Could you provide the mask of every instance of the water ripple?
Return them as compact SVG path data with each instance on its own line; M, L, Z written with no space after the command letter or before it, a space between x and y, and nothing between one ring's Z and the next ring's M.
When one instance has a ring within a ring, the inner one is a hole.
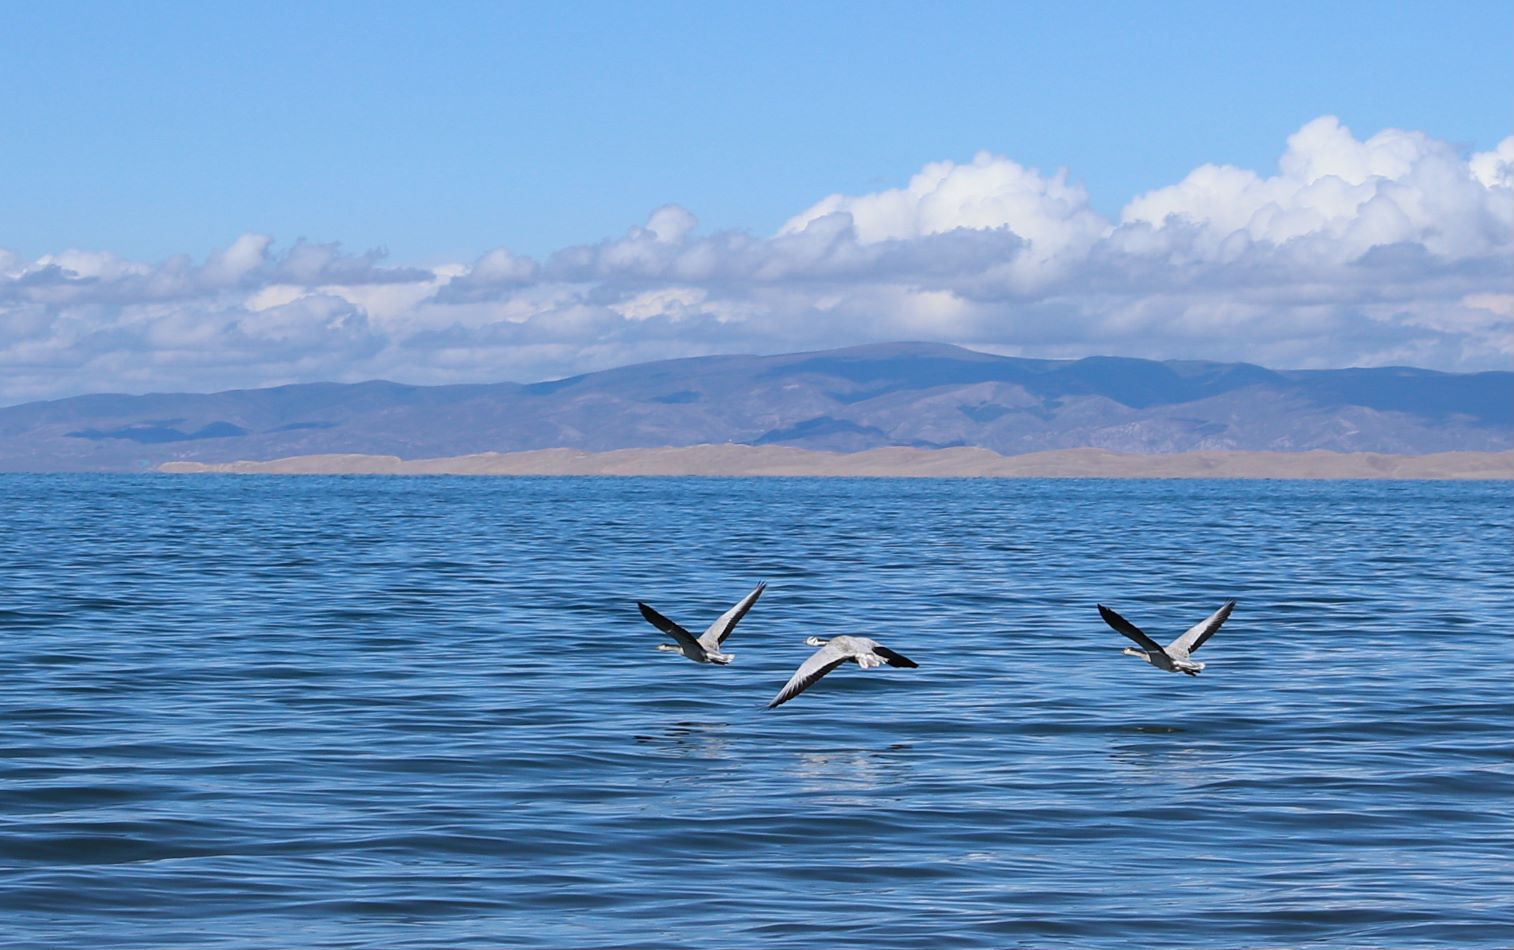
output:
M1511 592L1514 501L1504 484L1394 483L2 476L8 530L0 535L0 629L9 648L0 768L0 946L771 947L1503 947L1514 937ZM1159 636L1173 636L1229 598L1240 602L1195 679L1165 675L1129 658L1092 607L1107 602ZM778 711L763 707L808 652L805 635L868 632L921 662L919 670L839 670ZM771 588L730 641L730 667L699 666L653 650L659 636L635 612L638 598L699 629L762 578Z

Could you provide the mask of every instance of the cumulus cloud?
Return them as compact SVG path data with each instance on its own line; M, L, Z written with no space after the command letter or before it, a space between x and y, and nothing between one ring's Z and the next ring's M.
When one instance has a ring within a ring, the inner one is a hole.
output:
M28 262L0 249L0 404L100 390L204 390L302 381L389 378L419 383L548 378L642 360L720 352L770 352L897 339L941 340L1021 355L1068 357L1101 354L1252 361L1279 367L1409 364L1452 370L1507 368L1514 351L1514 136L1471 156L1420 132L1387 129L1360 140L1334 117L1321 117L1292 134L1271 171L1205 164L1175 183L1134 197L1114 220L1100 215L1065 169L1047 173L983 152L967 163L931 162L902 186L862 195L829 195L791 217L776 234L703 233L689 210L669 204L615 238L559 250L539 261L500 247L469 261L424 268L390 265L381 250L352 254L335 245L300 242L282 249L271 235L246 234L197 263L186 255L148 264L103 251L64 250Z
M1253 172L1228 166L1203 166L1175 185L1142 195L1125 207L1121 223L1161 229L1172 223L1191 225L1191 249L1205 260L1222 261L1242 255L1254 243L1276 247L1297 241L1305 252L1340 264L1357 259L1374 247L1414 244L1441 258L1456 259L1497 254L1507 249L1514 208L1508 199L1510 155L1514 140L1506 140L1498 151L1462 159L1452 148L1421 133L1388 129L1360 142L1332 116L1310 122L1289 138L1276 175L1264 178Z
M1065 169L1048 176L983 151L968 166L945 162L931 163L914 176L906 187L855 197L831 195L788 221L779 233L790 234L803 231L810 225L827 217L842 216L849 219L857 241L862 244L916 239L960 231L1002 230L1013 234L1024 244L1007 264L1027 284L1052 276L1081 257L1110 230L1110 224L1090 208L1085 190L1068 182Z

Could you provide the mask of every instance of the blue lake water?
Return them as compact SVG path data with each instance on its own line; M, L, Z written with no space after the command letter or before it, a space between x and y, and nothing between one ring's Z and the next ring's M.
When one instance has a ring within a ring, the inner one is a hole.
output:
M1509 483L0 476L0 632L5 648L0 718L0 945L30 947L1352 947L1508 947L1514 940L1514 492ZM1128 655L1094 608L1105 602L1165 642L1230 598L1240 605L1198 656L1209 666L1198 678L1163 673ZM764 707L810 650L804 637L865 632L920 663L919 670L842 668L776 711ZM654 649L663 638L636 613L640 598L697 632L762 579L771 586L727 643L731 666L700 665Z

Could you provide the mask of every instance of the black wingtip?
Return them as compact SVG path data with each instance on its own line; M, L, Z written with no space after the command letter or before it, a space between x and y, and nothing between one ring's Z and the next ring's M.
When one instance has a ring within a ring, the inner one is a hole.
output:
M890 666L898 668L918 668L919 664L894 650L880 646L875 646L874 651L877 655L883 657Z

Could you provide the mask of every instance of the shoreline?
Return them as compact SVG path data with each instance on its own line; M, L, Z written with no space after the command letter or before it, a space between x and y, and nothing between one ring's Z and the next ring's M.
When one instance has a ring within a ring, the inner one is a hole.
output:
M625 449L602 452L556 449L405 460L397 456L360 454L321 454L268 460L215 463L172 461L157 466L159 473L177 474L569 476L988 478L1156 478L1374 480L1514 480L1514 452L1449 452L1424 455L1392 455L1377 453L1209 451L1155 455L1123 454L1084 447L1005 456L980 448L921 449L891 446L852 454L726 443L671 448Z

